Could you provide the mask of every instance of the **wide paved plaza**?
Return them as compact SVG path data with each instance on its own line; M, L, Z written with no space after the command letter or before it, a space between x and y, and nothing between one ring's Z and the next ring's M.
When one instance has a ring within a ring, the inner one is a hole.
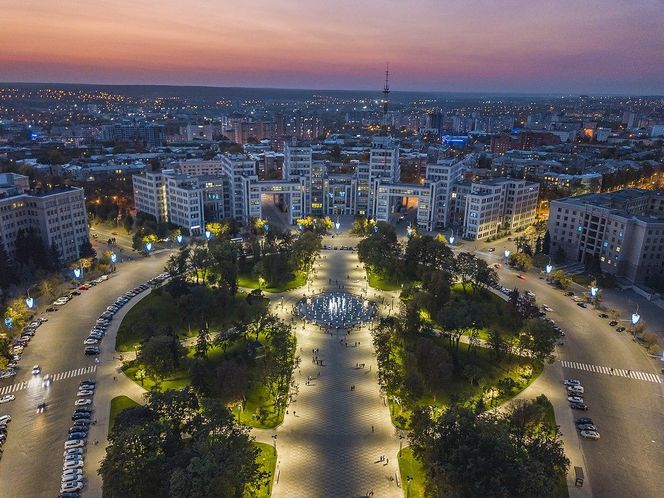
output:
M326 334L323 328L310 322L305 325L302 319L292 314L292 306L307 292L346 291L359 296L365 289L364 273L354 251L323 251L311 287L285 294L283 301L280 296L273 296L273 308L281 316L294 319L302 367L295 372L294 402L290 404L284 423L274 431L255 431L256 439L273 445L275 434L279 458L273 497L360 497L372 491L376 497L403 497L398 478L397 453L399 449L399 437L390 421L388 409L383 402L376 378L376 367L370 333L368 325L353 328L351 332L336 330Z

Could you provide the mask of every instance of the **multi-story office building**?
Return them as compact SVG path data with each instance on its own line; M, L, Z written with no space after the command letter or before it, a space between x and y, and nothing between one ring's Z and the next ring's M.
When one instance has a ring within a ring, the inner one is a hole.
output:
M164 126L159 124L151 123L136 123L132 124L120 124L104 125L102 128L102 136L104 141L113 142L140 142L145 144L149 147L157 147L163 145L164 141Z
M660 192L630 189L600 194L588 194L551 201L548 226L551 243L551 255L561 251L568 260L591 265L594 260L599 260L601 270L637 282L647 281L649 277L664 275L664 195Z
M88 223L83 189L71 187L60 187L41 192L30 192L28 177L11 173L0 174L0 241L9 257L15 257L15 242L20 229L33 229L41 237L45 248L56 247L62 262L68 262L79 258L81 245L89 240Z
M246 222L252 217L261 217L264 202L273 202L292 224L300 215L366 215L380 221L387 221L416 210L416 225L421 230L429 231L463 224L469 228L463 234L470 238L485 238L496 234L498 230L519 229L533 222L538 192L537 184L522 180L498 179L470 183L462 181L463 171L476 165L475 157L471 154L462 160L446 159L427 164L424 179L417 183L400 182L398 145L391 137L376 137L372 143L369 162L351 161L352 172L336 173L327 161L313 161L312 147L291 143L285 143L283 175L280 179L259 178L257 171L257 158L243 154L222 155L211 161L189 160L180 162L179 172L150 173L134 179L134 186L137 209L178 224L190 230L204 226L204 222L224 216ZM170 211L183 203L186 196L189 206L203 206L202 210L174 215ZM182 189L178 203L173 204L170 197L177 187Z
M464 223L464 237L471 239L483 239L497 235L499 231L510 230L518 230L532 224L535 218L539 184L522 180L505 178L471 183L469 190L465 196Z

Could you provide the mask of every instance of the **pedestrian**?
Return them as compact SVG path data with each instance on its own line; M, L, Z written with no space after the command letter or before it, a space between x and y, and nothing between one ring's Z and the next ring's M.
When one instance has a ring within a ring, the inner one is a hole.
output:
M113 378L115 382L117 379L117 377L115 376Z
M320 378L320 372L319 370L317 377Z
M371 428L371 432L374 433L374 427L372 424Z

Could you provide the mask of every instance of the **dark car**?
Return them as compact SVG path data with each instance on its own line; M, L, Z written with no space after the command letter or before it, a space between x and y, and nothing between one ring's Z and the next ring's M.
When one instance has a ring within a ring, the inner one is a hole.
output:
M574 295L574 292L572 291L567 291L566 293L565 291L565 296L570 297Z
M70 441L77 440L81 440L86 438L87 436L87 432L74 432L69 434L68 440Z
M610 324L608 325L612 326L612 327L617 325L618 323L619 322L614 320L608 323Z
M78 433L87 434L88 430L87 428L79 426L74 426L69 429L69 434L73 434Z
M48 312L54 312L58 311L58 308L56 307L50 307L45 310Z
M616 331L621 333L625 331L627 329L623 326L621 326L616 328Z
M589 417L582 417L578 419L574 422L578 425L583 424L593 424L593 420Z
M100 349L97 347L86 347L84 351L86 355L96 355L100 354Z
M601 313L600 315L599 313L599 317L604 319L609 318L609 315L605 313Z
M587 308L587 304L583 302L577 302L576 305L582 308Z
M573 409L581 410L586 411L588 410L588 406L584 403L578 402L570 402L570 407Z
M92 417L91 413L80 412L78 413L74 413L72 416L72 420L88 419Z

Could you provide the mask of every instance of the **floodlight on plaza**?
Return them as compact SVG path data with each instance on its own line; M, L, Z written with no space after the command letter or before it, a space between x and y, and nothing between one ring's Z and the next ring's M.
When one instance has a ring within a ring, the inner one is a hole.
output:
M504 252L504 256L505 258L509 258L509 257L511 253L511 251L506 249Z
M591 296L593 297L593 298L597 296L599 290L598 287L594 286L593 285L590 289Z
M205 231L205 236L207 240L210 240L211 236L212 238L212 233L208 230Z
M115 253L111 253L110 258L111 262L114 264L116 263L117 259L117 255Z
M147 242L145 245L145 248L147 252L150 252L152 249L152 244L151 242Z
M182 243L183 239L183 237L180 233L179 235L177 235L176 239L178 243L178 244Z
M550 264L547 264L545 268L547 274L550 274L553 268L554 267Z
M631 320L633 325L637 325L637 324L640 320L640 316L638 313L638 308L636 312L631 315Z

